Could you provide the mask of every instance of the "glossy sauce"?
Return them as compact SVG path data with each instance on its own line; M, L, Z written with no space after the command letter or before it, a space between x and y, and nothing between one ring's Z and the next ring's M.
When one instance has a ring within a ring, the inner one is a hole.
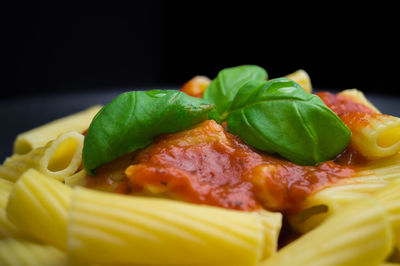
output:
M263 207L269 210L278 211L285 213L294 213L298 211L303 201L311 194L325 187L330 186L341 179L353 176L359 167L367 161L356 151L349 148L344 151L333 160L322 163L317 166L300 166L276 156L255 150L230 133L226 132L222 126L212 121L206 121L192 128L181 132L159 136L153 144L135 154L130 154L122 157L111 163L100 168L94 177L88 177L87 186L95 188L123 193L168 197L195 203L212 205L232 209L248 211ZM362 112L360 111L373 112L368 107L329 93L319 93L318 95L335 112L340 115L350 111Z
M323 102L334 112L339 116L344 113L355 112L367 114L375 114L376 112L367 106L363 104L355 102L351 97L342 95L338 95L327 92L319 92L314 94L320 97Z
M292 213L297 211L305 198L312 193L341 179L354 175L354 169L345 163L341 164L331 161L323 163L315 167L311 166L300 166L280 158L257 151L245 144L241 140L225 131L223 127L212 121L205 121L192 129L159 137L153 144L136 154L123 157L99 169L95 177L88 177L87 186L99 189L113 190L120 193L163 196L200 204L205 204L227 208L248 211L263 207L270 210ZM126 178L124 178L121 169L125 170Z
M262 156L251 150L248 146L241 143L233 136L226 133L222 127L213 121L205 121L193 129L174 134L166 135L158 139L155 143L138 154L135 159L136 164L128 168L126 172L130 183L156 193L167 193L172 197L190 202L207 204L231 209L252 210L259 206L253 190L253 184L245 177L251 174L252 169L263 162Z
M327 106L339 116L339 117L350 129L354 127L364 127L368 125L371 117L378 118L383 115L377 113L366 105L353 101L351 97L342 95L337 95L327 92L320 92L316 93Z

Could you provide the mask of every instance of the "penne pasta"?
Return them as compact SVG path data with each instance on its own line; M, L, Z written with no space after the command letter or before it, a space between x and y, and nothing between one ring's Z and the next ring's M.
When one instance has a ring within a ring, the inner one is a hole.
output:
M104 108L96 106L18 135L14 143L14 154L0 165L0 265L80 265L237 266L298 266L395 265L400 259L400 118L384 115L357 89L345 90L337 94L322 91L310 96L312 89L310 78L304 70L299 70L282 78L270 80L265 69L251 64L222 70L213 81L203 76L196 76L178 91L166 90L135 91L124 93Z
M394 155L400 151L400 118L392 116L380 114L370 114L364 113L350 112L348 113L344 113L339 116L350 129L352 133L352 140L351 145L365 157L370 160L374 160Z
M68 266L68 261L65 253L63 253L55 248L51 246L28 241L26 240L10 238L0 240L0 265L7 266L64 266Z
M350 203L354 201L368 197L394 180L400 179L400 154L386 159L382 159L369 163L368 166L357 172L356 176L351 178L341 180L333 186L325 188L308 197L303 204L300 212L295 215L289 217L291 226L297 231L302 233L306 233L320 224L331 215Z
M25 132L18 135L14 143L14 154L25 154L37 148L45 146L48 142L53 140L62 134L71 131L76 131L81 133L87 130L93 118L98 112L101 108L101 106L94 106L83 111L54 121L44 125Z
M310 78L306 71L305 71L301 69L292 73L285 76L285 77L294 81L302 87L306 92L311 93L312 93L312 87Z
M7 180L3 179L0 178L0 238L11 237L17 237L21 235L20 230L13 224L8 220L6 213L6 208L9 196L12 190L14 184L11 182Z
M400 250L398 248L394 248L394 249L390 255L387 259L386 261L389 262L396 263L394 262L399 263L400 263Z
M54 246L62 250L66 250L66 238L68 211L69 204L72 191L69 187L56 180L45 176L34 169L30 169L24 173L15 185L10 195L7 207L7 218L22 231L33 238Z
M400 150L400 118L388 115L381 114L377 108L365 98L362 92L354 89L350 90L344 90L336 95L326 92L316 93L332 111L336 113L339 117L348 127L352 133L351 144L350 146L368 160L375 160L391 156L397 154Z
M343 96L348 98L357 103L363 104L364 105L368 107L372 110L376 112L376 113L380 113L380 111L367 99L362 91L355 89L349 89L339 92L337 95Z
M255 265L261 258L269 256L275 252L278 233L281 225L281 217L280 213L260 212L248 212L232 211L214 207L202 206L163 199L155 199L135 197L129 197L102 192L97 192L82 188L76 188L73 193L68 230L68 236L69 254L72 261L79 261L109 264L136 264L173 265Z
M80 186L84 186L86 182L86 180L87 172L83 169L70 176L68 176L64 179L64 183L69 186L71 187Z
M400 250L400 179L398 179L389 184L382 189L375 192L374 195L384 206L389 215L390 221L391 221L394 235L394 239L396 244L396 248Z
M342 209L320 226L285 247L259 266L292 265L303 266L356 265L371 266L380 264L385 259L392 249L392 233L389 218L383 206L376 200L370 197L350 205Z
M211 81L208 77L204 76L196 76L184 84L180 90L185 93L191 96L201 98L203 94L211 82Z
M17 181L21 174L27 170L33 168L46 175L62 181L67 177L75 173L81 165L82 161L82 152L84 137L83 135L75 131L71 131L61 135L56 139L50 142L44 147L35 149L26 154L22 155L16 154L6 159L2 166L0 164L0 177L7 179L13 182Z

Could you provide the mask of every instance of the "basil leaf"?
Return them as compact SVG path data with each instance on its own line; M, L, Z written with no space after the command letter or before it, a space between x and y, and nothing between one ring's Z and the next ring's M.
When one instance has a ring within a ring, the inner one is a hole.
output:
M115 159L120 156L144 147L151 143L154 137L160 134L176 132L180 131L208 119L215 106L201 99L191 97L177 90L152 90L150 91L133 91L122 94L107 105L103 107L93 120L89 128L84 142L83 155L83 163L85 168L88 173L93 175L95 169L102 165Z
M266 81L250 81L239 89L233 102L227 120L227 124L229 131L237 135L248 144L261 150L273 153L277 153L295 163L303 165L314 165L333 158L349 145L351 133L345 124L320 100L318 96L306 93L301 87L291 80L282 78Z
M268 77L267 71L259 66L251 65L236 66L238 67L226 68L219 72L217 76L210 84L203 95L203 99L207 100L212 103L216 104L216 109L223 119L226 115L226 113L230 108L231 104L235 97L239 89L247 82L253 80L266 80Z

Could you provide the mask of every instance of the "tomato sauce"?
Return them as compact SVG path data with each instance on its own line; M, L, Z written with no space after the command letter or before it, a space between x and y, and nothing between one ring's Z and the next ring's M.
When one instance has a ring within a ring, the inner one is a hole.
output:
M287 214L299 211L303 202L310 194L314 193L327 186L331 186L341 179L354 176L358 168L365 164L366 160L355 150L350 147L337 156L334 160L325 162L315 166L303 166L297 165L280 157L259 151L247 145L237 137L229 133L220 125L210 120L184 131L160 136L148 147L135 153L124 156L111 163L100 168L94 177L89 177L86 186L121 193L138 195L147 195L174 198L189 202L216 206L232 209L248 211L254 210L262 207L274 211L279 211ZM316 94L339 116L353 112L364 113L374 113L371 109L361 104L353 102L347 98L327 93Z
M278 157L255 150L233 135L225 131L222 126L212 121L206 121L191 129L176 133L161 136L152 144L138 153L124 156L112 163L98 169L95 177L88 177L87 186L102 189L108 188L116 192L130 194L152 195L179 199L189 202L223 207L230 209L249 211L262 207L271 210L292 213L297 211L305 198L312 193L341 179L354 175L355 170L344 163L329 161L316 166L300 166ZM125 170L126 177L121 173L121 169Z
M351 99L350 97L342 95L337 95L327 92L319 92L314 94L320 97L323 102L334 112L339 116L344 113L354 112L370 114L375 114L376 112L364 104L358 103Z
M263 162L262 156L258 154L242 143L234 136L226 133L222 127L213 121L206 121L192 129L178 133L166 135L160 138L153 144L138 154L135 159L135 164L127 169L126 173L131 183L156 193L167 193L172 197L191 202L200 203L233 209L248 210L256 209L259 205L253 192L253 184L244 177L251 174L252 169Z

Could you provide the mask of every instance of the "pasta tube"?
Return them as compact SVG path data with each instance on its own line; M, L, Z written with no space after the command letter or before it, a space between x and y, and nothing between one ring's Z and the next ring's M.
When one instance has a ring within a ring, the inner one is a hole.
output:
M8 198L12 189L14 184L13 183L9 181L4 179L0 179L0 238L2 238L12 236L17 236L21 235L17 227L9 221L6 215L6 207L8 200Z
M87 172L83 169L78 172L70 176L68 176L64 179L64 183L69 186L71 187L80 186L84 186L86 182L86 180Z
M53 141L49 142L45 147L38 148L33 150L27 154L22 155L16 154L6 159L2 166L0 164L0 177L7 179L13 182L17 181L20 175L28 169L33 168L48 176L52 177L61 181L63 181L65 177L69 176L76 172L80 166L82 161L82 152L84 137L83 135L75 131L71 131L63 134Z
M133 197L129 197L77 187L74 191L71 204L70 219L68 231L69 254L72 262L79 261L103 264L198 265L255 265L262 257L266 257L275 252L278 233L281 225L281 214L264 211L260 213L256 212L252 213L228 210L215 207L197 205L164 199Z
M374 193L374 196L381 201L389 215L392 225L397 249L400 249L400 180L396 180L391 183L384 188Z
M204 76L196 76L184 84L180 90L185 93L191 96L201 98L203 94L211 82L211 81L208 77Z
M37 243L19 239L8 238L6 239L0 240L0 265L7 266L58 266L67 265L67 258L65 253L63 253L52 246L44 245Z
M32 168L24 173L15 185L10 195L7 207L7 215L10 221L28 235L45 243L50 244L62 250L66 250L66 230L70 198L72 191L69 187L56 180L47 177Z
M392 157L372 162L363 170L358 172L356 176L351 178L343 179L331 187L325 188L308 197L303 204L301 212L293 216L289 217L290 224L297 232L305 233L314 228L328 217L353 201L367 197L384 187L394 180L400 179L400 154Z
M294 81L302 87L306 92L311 93L312 91L312 87L310 78L306 71L305 71L301 69L292 73L285 76L285 77Z
M392 249L392 233L389 218L383 206L376 200L371 197L359 201L344 208L318 227L285 247L277 253L260 265L264 266L275 265L319 266L354 265L373 266L383 262Z
M341 91L336 95L338 95L346 97L355 102L358 103L362 104L368 107L372 110L376 112L376 113L380 113L380 112L365 96L362 91L355 89L349 89Z
M352 133L351 145L363 155L366 159L374 160L394 155L400 151L400 118L392 116L380 114L371 114L356 112L350 112L338 115L347 126L348 126Z
M92 120L97 113L101 108L101 106L95 106L83 111L54 121L44 125L25 132L18 135L14 143L14 153L19 154L25 154L33 150L46 145L48 142L53 140L62 134L71 131L76 131L81 133L85 131L89 126Z

